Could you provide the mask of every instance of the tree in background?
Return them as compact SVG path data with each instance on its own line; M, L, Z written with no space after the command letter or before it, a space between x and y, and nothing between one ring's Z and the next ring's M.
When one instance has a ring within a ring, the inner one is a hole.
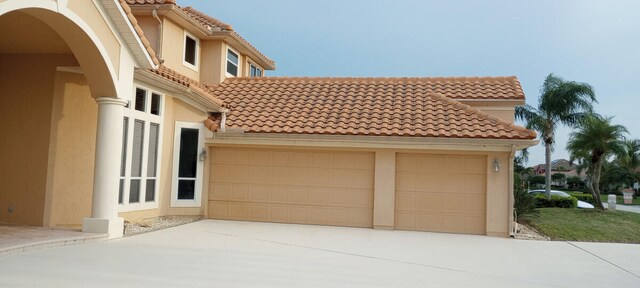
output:
M632 188L634 183L640 181L640 173L636 172L640 166L640 140L626 140L624 143L624 151L618 155L616 155L616 161L622 170L624 174L624 183L628 188Z
M556 186L563 186L566 180L566 175L562 173L553 173L551 177L553 182L557 183L556 184Z
M568 177L566 181L569 188L570 189L582 189L583 186L584 188L584 183L580 177L578 176L570 176L572 177Z
M537 108L529 105L516 107L515 115L516 119L525 121L527 128L538 132L545 146L545 172L546 194L550 198L551 180L551 154L554 144L556 128L560 125L565 125L575 127L582 120L593 111L592 103L597 102L595 96L593 89L589 84L571 81L567 81L552 74L548 74L542 86Z
M545 178L544 176L536 175L529 178L529 184L534 187L539 187L544 186L545 182Z
M572 160L577 158L581 162L587 164L587 173L590 177L588 185L598 209L604 209L600 196L600 180L603 163L612 155L618 154L624 152L624 134L628 132L624 126L611 124L611 118L607 118L597 115L590 115L582 121L577 131L571 133L566 149L570 152Z

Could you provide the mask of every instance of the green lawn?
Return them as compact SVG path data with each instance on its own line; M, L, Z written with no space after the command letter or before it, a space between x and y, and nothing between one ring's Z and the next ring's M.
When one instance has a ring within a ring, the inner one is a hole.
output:
M528 224L547 236L554 240L563 240L593 242L640 243L640 214L620 211L615 212L580 209L554 208L540 208L540 218L530 220Z
M640 205L640 197L636 197L636 198L632 200L632 204L628 204L631 205ZM624 204L623 196L617 196L617 204ZM608 195L600 195L603 203L607 203L608 199Z

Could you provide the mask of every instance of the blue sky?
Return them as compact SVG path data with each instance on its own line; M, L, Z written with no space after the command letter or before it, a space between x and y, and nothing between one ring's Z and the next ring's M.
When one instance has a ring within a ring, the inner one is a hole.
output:
M424 76L497 76L516 75L521 82L529 104L536 105L542 81L551 72L569 80L586 82L594 86L599 102L596 106L597 113L615 117L613 122L626 126L630 133L629 138L640 138L640 89L636 85L640 84L640 1L552 1L429 1L422 0L364 1L333 0L313 1L286 0L258 1L178 0L179 5L193 7L232 25L240 34L277 63L278 70L266 73L270 76L381 76L385 77ZM571 129L564 128L559 130L553 158L569 158L564 148ZM529 166L544 162L544 150L541 145L531 149Z

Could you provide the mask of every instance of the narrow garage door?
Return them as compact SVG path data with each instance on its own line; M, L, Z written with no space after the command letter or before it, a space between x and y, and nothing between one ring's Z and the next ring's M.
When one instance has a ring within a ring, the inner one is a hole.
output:
M396 165L396 229L426 231L478 234L485 234L486 202L486 161L484 156L431 155L427 154L398 154Z
M299 150L227 148L213 147L212 154L211 180L209 195L209 217L215 219L329 225L359 227L372 227L373 209L374 153Z

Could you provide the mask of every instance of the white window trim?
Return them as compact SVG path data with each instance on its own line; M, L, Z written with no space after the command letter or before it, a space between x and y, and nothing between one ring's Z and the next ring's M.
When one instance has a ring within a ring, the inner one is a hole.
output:
M250 61L247 62L249 67L248 70L248 77L263 77L264 75L264 69L260 66ZM252 76L251 73L251 68L254 67L258 70L260 70L260 76Z
M182 39L183 43L183 47L182 60L183 65L197 72L199 68L200 50L200 42L199 38L184 30L184 35ZM195 59L195 65L192 64L186 61L185 62L186 50L186 38L188 37L195 40L196 44Z
M227 49L225 52L225 76L228 77L241 77L242 75L241 65L242 63L242 55L228 45L227 44ZM238 75L234 75L227 72L229 63L228 54L229 50L238 55L238 59L237 70Z
M136 118L145 122L143 148L147 152L142 154L142 171L146 174L148 162L148 145L150 129L150 122L152 122L160 124L158 135L158 151L156 167L156 185L154 193L154 201L148 202L128 203L130 190L129 189L131 177L131 169L133 145L127 144L127 156L125 160L125 172L123 190L123 203L118 205L120 212L124 212L154 209L159 208L159 194L161 183L162 151L164 123L164 111L166 99L164 94L147 86L136 83L133 84L133 96L128 108L124 108L124 117L129 118L128 122L129 128L127 132L127 139L129 143L133 137L134 129L132 124ZM135 110L135 95L137 87L147 91L147 104L145 108L145 112ZM156 94L160 95L160 108L159 106L160 115L154 115L150 113L151 105L151 94ZM146 192L146 181L141 181L140 192L141 190L140 201L144 200L142 192ZM142 178L147 180L147 177Z
M194 200L178 200L178 176L180 144L181 129L184 128L199 129L198 152L198 156L205 149L204 145L205 131L204 123L198 123L175 121L174 137L173 164L171 200L171 207L201 207L202 192L204 169L204 161L198 159L197 164L196 181L195 183Z

